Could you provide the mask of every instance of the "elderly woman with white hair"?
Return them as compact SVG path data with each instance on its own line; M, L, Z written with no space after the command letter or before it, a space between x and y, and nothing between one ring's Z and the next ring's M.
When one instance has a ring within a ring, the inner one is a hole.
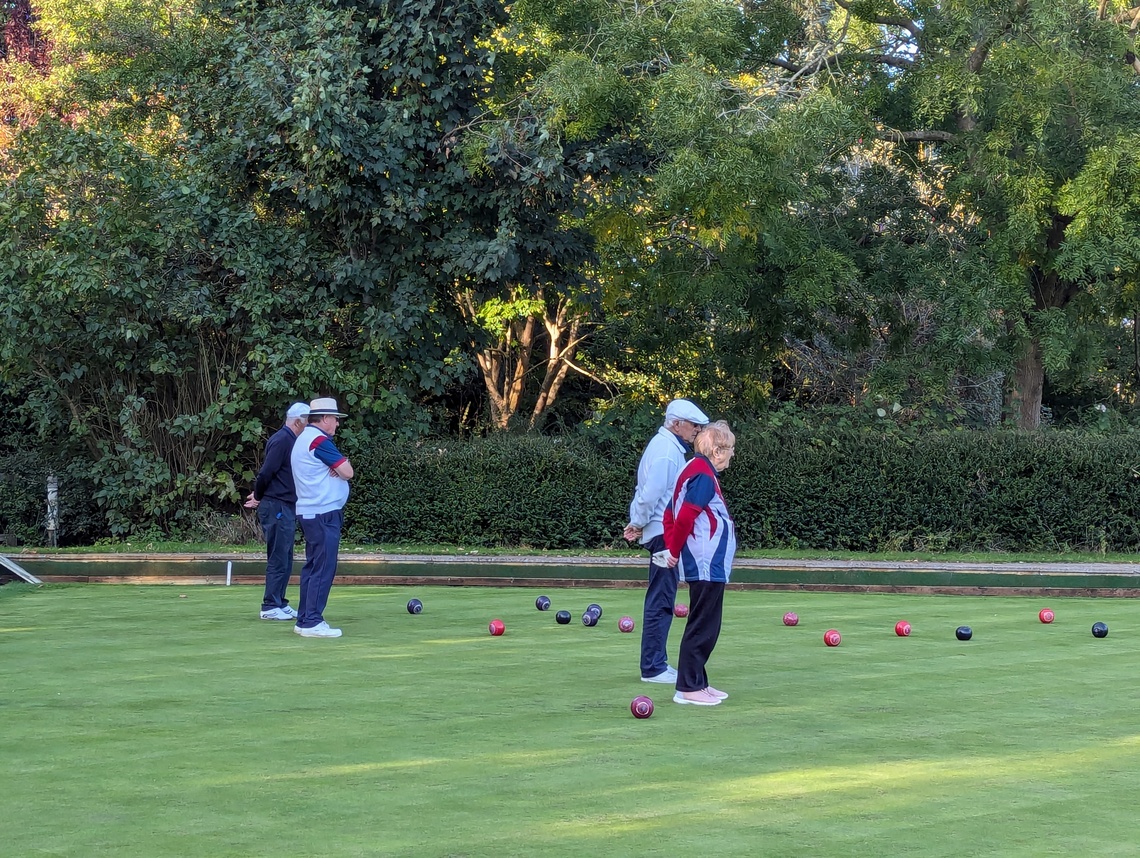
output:
M679 474L664 519L668 566L677 568L679 577L688 583L690 604L687 625L681 642L674 701L678 703L711 706L720 704L728 695L710 685L705 667L718 639L721 627L724 589L729 580L736 547L735 526L724 499L718 476L730 463L735 451L735 437L724 420L708 424L695 439L695 456Z

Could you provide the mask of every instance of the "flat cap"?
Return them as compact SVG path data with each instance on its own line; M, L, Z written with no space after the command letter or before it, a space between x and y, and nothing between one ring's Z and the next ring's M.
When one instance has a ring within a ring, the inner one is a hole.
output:
M671 418L688 421L694 424L704 426L710 422L709 418L693 403L686 399L676 399L668 404L665 414L667 418Z

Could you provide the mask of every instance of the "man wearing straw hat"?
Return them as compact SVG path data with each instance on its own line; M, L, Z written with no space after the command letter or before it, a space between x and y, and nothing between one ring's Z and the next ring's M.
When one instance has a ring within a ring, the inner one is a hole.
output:
M348 416L340 411L334 398L317 398L310 403L308 425L297 438L292 449L291 462L297 494L296 512L305 540L305 561L301 574L298 616L294 630L299 636L317 638L339 638L342 633L340 629L330 627L323 615L336 571L344 508L349 494L349 482L355 474L351 463L337 448L333 440L341 418Z

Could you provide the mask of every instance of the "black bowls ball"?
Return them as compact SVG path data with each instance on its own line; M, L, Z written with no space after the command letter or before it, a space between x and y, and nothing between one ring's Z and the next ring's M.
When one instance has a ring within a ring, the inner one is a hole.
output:
M1091 628L1092 635L1097 638L1103 638L1107 637L1109 631L1107 625L1102 622L1095 622Z
M569 624L572 618L570 612L565 610L561 610L556 613L556 620L558 624Z
M965 641L972 639L972 629L968 626L961 626L956 629L955 633L958 640Z

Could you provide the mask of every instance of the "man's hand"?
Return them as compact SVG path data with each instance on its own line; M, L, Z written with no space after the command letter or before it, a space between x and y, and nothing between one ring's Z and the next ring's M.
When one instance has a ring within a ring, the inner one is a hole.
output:
M256 509L259 505L259 501L255 497L252 491L247 497L243 506L249 509Z
M627 541L632 542L639 539L643 532L643 528L634 525L631 523L626 525L623 531L623 536Z

